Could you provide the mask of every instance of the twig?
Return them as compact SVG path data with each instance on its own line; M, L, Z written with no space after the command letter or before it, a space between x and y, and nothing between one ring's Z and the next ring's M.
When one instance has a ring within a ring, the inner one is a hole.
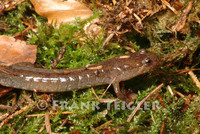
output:
M170 86L168 84L167 88L172 96L174 96L174 94Z
M180 31L185 25L187 17L187 16L192 8L193 0L191 0L189 3L189 4L183 13L183 14L180 20L175 28L176 31Z
M65 45L64 45L59 52L59 56L56 58L51 66L51 70L52 69L56 68L57 65L63 57L64 53L65 53L66 49Z
M171 5L165 0L161 0L165 6L166 6L177 15L179 15L179 14L176 10L175 8L171 7Z
M99 132L98 132L91 126L89 127L97 134L99 134Z
M175 93L179 95L179 96L183 98L184 97L185 97L183 94L175 90L174 91Z
M102 46L101 49L105 49L104 48L107 44L113 37L121 27L121 24L119 27L118 25L116 31L114 31L107 37Z
M0 121L4 120L5 118L9 116L9 112L6 113L0 116Z
M33 114L29 115L25 115L25 117L32 117L45 116L45 114ZM74 113L69 111L65 111L60 113L64 115L66 114L69 115L67 114L72 114ZM51 113L51 115L57 115L59 113L55 112L57 113Z
M192 79L193 81L200 90L200 83L197 77L193 72L194 71L189 71L188 73Z
M39 134L44 130L45 126L45 124L43 124L43 125L38 132L38 134Z
M100 99L97 95L93 88L91 88L92 91L98 101L102 103L113 102L119 100L117 99Z
M69 118L68 116L66 119L65 117L65 119L60 126L62 127L68 122Z
M11 88L0 86L0 98L4 96L12 90L12 88Z
M94 90L93 86L91 89L93 93L98 100L100 100L100 99Z
M166 108L163 102L163 100L160 94L158 93L160 92L157 92L158 98L160 102L162 107L165 108Z
M0 130L10 119L12 119L16 116L17 116L22 113L31 109L33 105L34 104L30 104L17 111L13 114L9 116L7 116L9 117L5 119L1 122L0 126Z
M101 125L95 128L95 130L98 130L109 124L113 122L113 120L109 120L111 121L108 121Z
M165 126L165 122L163 122L161 127L160 134L163 134Z
M191 69L187 68L185 69L183 69L175 71L176 73L177 71L179 75L180 74L191 71L196 71L200 70L200 68Z
M45 114L45 125L47 133L51 134L52 133L51 129L50 120L50 116L48 110Z
M16 132L15 134L18 134L20 131L24 126L27 122L27 120L26 118L23 122L23 123L20 127Z
M0 103L0 109L4 109L11 110L13 108L11 106L1 105Z
M113 83L116 79L116 77L114 78L113 79L109 85L108 85L106 89L103 93L101 97L103 97L109 88Z
M149 97L160 89L165 85L163 83L158 86L147 95L137 106L131 114L127 120L127 122L130 122L133 117L139 109Z
M16 105L17 99L17 93L14 93L12 104L12 106Z

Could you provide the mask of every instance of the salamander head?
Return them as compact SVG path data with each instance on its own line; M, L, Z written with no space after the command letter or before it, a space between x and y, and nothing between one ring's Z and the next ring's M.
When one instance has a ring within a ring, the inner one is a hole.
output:
M156 57L156 55L151 53L147 53L146 50L142 49L140 51L133 54L132 56L133 60L134 61L131 61L136 63L136 66L138 66L138 73L141 74L145 73L156 68L157 67L159 63L159 59L157 55Z

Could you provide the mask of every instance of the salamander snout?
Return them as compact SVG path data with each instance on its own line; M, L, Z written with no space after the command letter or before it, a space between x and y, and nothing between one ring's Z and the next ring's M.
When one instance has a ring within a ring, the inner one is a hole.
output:
M150 53L146 53L145 57L143 58L142 63L146 68L149 68L146 70L150 70L156 67L157 66L158 66L160 60L159 59L157 55Z

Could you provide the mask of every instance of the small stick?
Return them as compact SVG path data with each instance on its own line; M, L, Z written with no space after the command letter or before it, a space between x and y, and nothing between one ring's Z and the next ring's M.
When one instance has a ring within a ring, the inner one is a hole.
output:
M158 98L160 102L162 107L165 108L166 108L163 102L163 100L160 94L158 93L160 92L157 92Z
M9 116L9 112L6 113L0 116L0 121L4 120L5 118Z
M99 101L100 99L94 90L94 88L91 88L92 91L95 96Z
M116 79L116 76L111 82L103 93L102 96L103 97L109 88Z
M14 93L12 104L12 106L16 105L17 97L17 93Z
M11 110L13 108L11 106L1 105L0 103L0 109L4 109Z
M101 125L95 128L95 130L98 130L109 124L113 122L113 120L110 120Z
M18 134L23 127L24 127L27 122L27 119L24 119L23 123L20 127L16 132L16 134Z
M45 124L43 124L43 125L38 132L38 134L39 134L44 130L45 126Z
M191 71L196 71L200 70L200 68L191 69L187 68L185 69L183 69L175 71L176 73L177 71L179 75L180 74Z
M7 88L6 86L6 88L2 86L0 86L0 98L4 96L9 93L12 89L13 88Z
M97 134L99 134L99 132L98 132L91 126L89 127Z
M17 111L11 115L9 116L7 116L9 117L5 119L1 122L0 126L0 130L10 119L12 119L16 116L17 116L22 113L26 111L27 111L33 107L33 105L31 104L29 105L24 107L18 111Z
M200 90L200 83L197 77L193 72L194 71L189 71L188 73L192 79L193 81Z
M45 116L45 114L33 114L29 115L25 115L25 117L32 117ZM60 113L63 115L70 114L72 114L74 113L69 111L65 111ZM57 115L59 113L55 112L57 113L51 113L51 115Z
M191 0L188 5L184 12L183 13L183 14L180 19L180 20L175 28L176 31L179 31L185 26L187 17L192 8L193 0Z
M57 68L56 67L57 65L63 57L64 53L65 53L66 49L65 45L64 45L59 52L59 56L55 59L51 67L51 69Z
M60 126L62 127L68 122L69 118L68 117L66 118L65 119Z
M164 5L166 6L177 15L179 15L179 14L176 10L175 8L171 7L171 5L165 0L161 0Z
M53 132L51 130L50 117L48 110L45 114L45 125L47 133L51 134Z
M137 106L131 114L127 120L127 122L130 122L133 117L139 109L149 97L163 87L165 85L162 83L158 86L147 95Z
M185 97L181 92L174 90L175 93L179 95L179 96L183 98L184 97Z
M164 133L165 123L166 122L163 122L161 127L160 134L163 134Z
M121 24L119 27L118 25L116 31L112 31L114 32L110 34L106 39L101 48L101 49L105 49L104 48L107 44L113 37L121 27Z
M167 84L167 88L172 96L174 96L174 94L170 86L168 85Z
M91 88L92 91L98 101L102 103L113 102L119 100L117 99L100 99L97 95L93 88Z

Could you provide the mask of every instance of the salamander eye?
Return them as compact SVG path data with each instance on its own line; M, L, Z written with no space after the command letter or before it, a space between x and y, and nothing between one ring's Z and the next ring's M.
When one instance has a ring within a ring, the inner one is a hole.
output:
M147 65L151 63L151 59L147 57L141 62L146 65Z

